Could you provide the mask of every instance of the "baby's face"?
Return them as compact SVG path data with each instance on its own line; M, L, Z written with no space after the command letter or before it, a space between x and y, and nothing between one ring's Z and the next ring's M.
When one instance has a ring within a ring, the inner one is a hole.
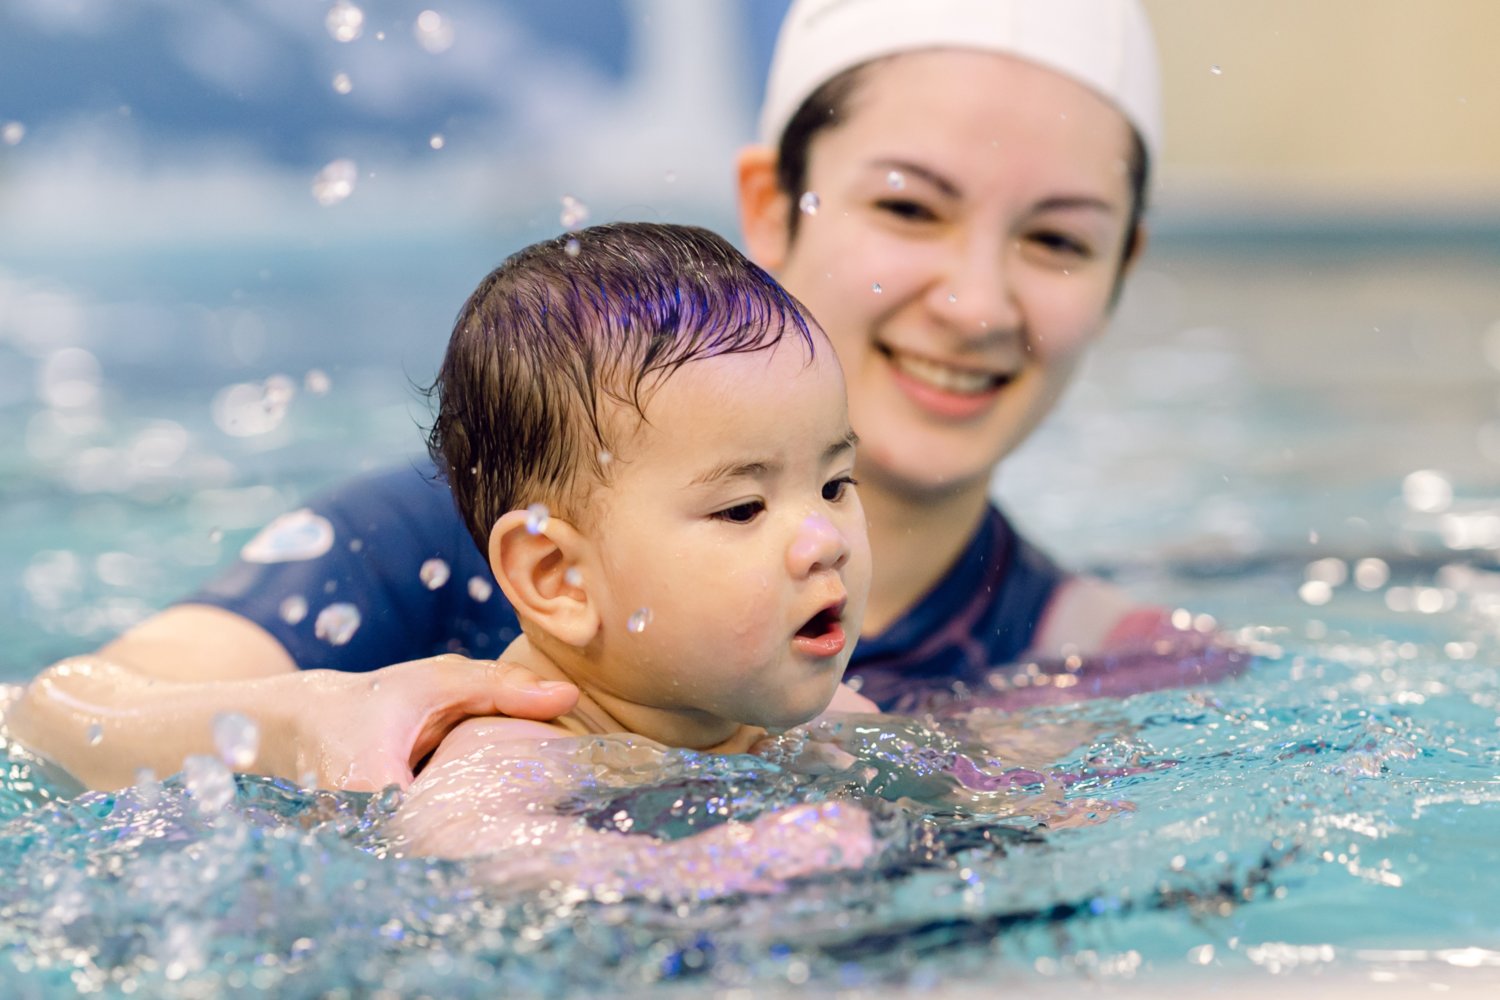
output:
M589 589L603 617L592 687L635 704L682 715L711 729L720 721L779 728L806 722L825 708L844 674L862 618L871 576L865 517L851 479L855 456L842 373L831 348L820 333L812 360L801 338L790 332L776 349L688 362L650 396L640 428L620 448L610 485L594 493L601 506L594 522L598 578Z

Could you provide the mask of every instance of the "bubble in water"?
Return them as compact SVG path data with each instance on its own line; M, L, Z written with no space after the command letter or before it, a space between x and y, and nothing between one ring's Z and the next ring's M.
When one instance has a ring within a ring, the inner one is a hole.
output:
M577 587L581 587L583 583L583 576L580 569L576 566L567 568L564 575L564 581L568 586Z
M424 586L430 590L436 590L443 586L450 578L450 567L445 561L439 558L432 558L425 561L419 569L419 577Z
M336 0L326 15L325 25L329 33L336 41L347 43L358 39L362 34L365 18L363 10L347 0Z
M311 369L305 374L303 386L306 392L313 395L325 395L331 389L331 381L328 375L322 369Z
M427 52L435 55L445 52L454 45L455 33L451 20L438 12L428 9L420 12L415 21L413 28L414 35L419 45Z
M348 95L352 90L352 81L347 73L341 72L333 77L331 84L334 91L341 95Z
M577 199L570 195L564 195L561 201L562 207L560 215L560 222L564 229L569 230L577 229L586 224L589 217L589 212L587 206Z
M1210 74L1217 76L1222 75L1222 68L1217 64L1215 64L1210 67Z
M352 194L357 180L358 172L357 164L352 159L342 158L330 162L321 169L315 177L311 189L314 197L320 205L327 207L340 203Z
M477 602L483 603L489 600L493 592L493 584L481 577L471 577L468 583L468 592L471 598Z
M541 503L534 503L528 506L525 526L528 533L532 535L540 535L546 531L550 520L550 512L546 505Z
M309 609L306 599L300 595L290 595L279 604L279 614L283 621L290 625L297 625L305 619Z
M361 614L355 605L345 602L338 602L325 607L317 616L314 626L315 636L334 646L342 646L350 641L361 625Z
M1359 559L1355 564L1353 574L1356 585L1362 590L1367 591L1377 590L1388 582L1390 575L1389 565L1383 559L1372 557Z
M798 203L799 210L804 214L811 216L818 213L820 206L820 199L816 192L812 191L806 191L801 196Z
M192 755L185 760L183 770L184 788L196 802L200 811L207 814L219 813L235 798L236 788L232 774L227 767L215 758L205 755Z
M102 742L103 736L103 729L102 725L98 723L94 723L87 728L86 735L87 742L89 746L98 746Z
M301 508L276 518L242 548L239 556L247 562L266 564L307 560L319 557L330 551L335 539L334 529L327 519L307 508Z
M883 289L880 283L877 282L872 284L872 292L877 295L882 293Z
M0 140L7 145L16 146L23 140L27 129L20 121L7 121L0 129Z
M627 621L626 626L628 631L633 634L641 634L651 623L653 615L649 608L641 608L631 615Z
M220 759L229 767L241 770L249 768L254 762L259 752L260 736L257 725L247 716L234 712L224 712L216 715L213 721L213 740Z
M893 169L887 175L886 179L887 185L890 189L899 191L904 189L906 181L903 173L898 170Z
M581 245L578 239L574 238L570 238L565 242L564 251L569 257L577 257L581 250Z
M440 150L444 148L445 144L445 137L441 134L433 134L429 140L429 146L434 150Z
M1414 511L1425 513L1438 513L1445 510L1451 505L1453 498L1452 485L1444 474L1431 470L1418 470L1407 475L1403 481L1402 493L1407 506Z

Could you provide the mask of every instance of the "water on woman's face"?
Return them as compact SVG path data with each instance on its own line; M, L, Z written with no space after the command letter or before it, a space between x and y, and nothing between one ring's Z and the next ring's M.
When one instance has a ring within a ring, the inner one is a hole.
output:
M848 378L852 422L862 439L860 466L867 485L919 492L968 486L984 490L992 467L1021 441L1054 404L1084 350L1105 322L1121 258L1132 199L1128 173L1129 127L1117 109L1081 84L1025 61L988 53L943 51L897 56L868 68L850 102L846 122L820 133L811 144L807 186L820 199L817 214L805 215L778 276L812 309L834 343Z

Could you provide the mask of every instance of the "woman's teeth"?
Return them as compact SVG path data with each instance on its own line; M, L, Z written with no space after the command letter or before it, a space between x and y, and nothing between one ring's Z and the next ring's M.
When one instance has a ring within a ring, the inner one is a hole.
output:
M905 374L938 389L961 394L978 394L991 390L1005 381L1003 376L957 369L928 359L908 355L894 351L886 351L887 355L895 366Z

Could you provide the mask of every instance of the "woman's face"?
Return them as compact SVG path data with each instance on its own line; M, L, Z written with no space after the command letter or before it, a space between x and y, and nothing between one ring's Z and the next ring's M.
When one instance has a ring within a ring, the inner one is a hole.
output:
M742 194L750 249L809 307L834 344L848 380L851 420L861 439L859 470L868 486L916 498L986 487L991 472L1053 406L1085 349L1106 321L1122 260L1133 199L1127 161L1132 142L1128 123L1114 107L1079 83L1024 61L992 53L934 50L896 56L864 68L841 123L817 133L809 149L806 189L817 194L817 212L801 216L796 234L788 240L785 211L798 192L753 200L742 164Z

